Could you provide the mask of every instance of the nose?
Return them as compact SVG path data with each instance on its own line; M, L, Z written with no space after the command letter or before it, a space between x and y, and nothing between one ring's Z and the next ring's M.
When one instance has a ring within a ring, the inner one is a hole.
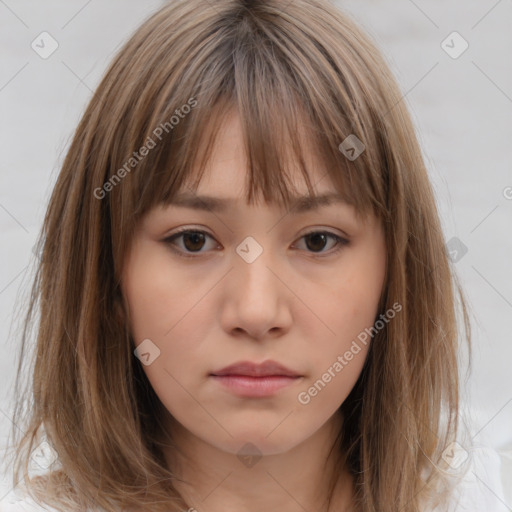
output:
M225 288L224 304L221 321L224 329L233 336L242 337L244 334L252 339L261 340L267 337L274 338L282 335L289 330L292 322L292 315L290 306L293 294L288 287L283 271L269 249L263 249L263 252L252 261L235 253L233 259L233 268L229 274L227 284Z

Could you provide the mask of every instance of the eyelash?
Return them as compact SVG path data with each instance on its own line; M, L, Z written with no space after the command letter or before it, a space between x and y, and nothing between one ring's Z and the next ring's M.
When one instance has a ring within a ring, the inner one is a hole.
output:
M162 241L169 246L171 250L180 256L187 258L197 258L201 253L187 253L175 248L174 243L173 245L174 240L186 233L196 233L203 234L213 239L213 237L206 232L201 230L187 228L183 228ZM316 253L312 252L315 258L320 258L336 254L349 244L348 240L332 232L320 230L313 230L301 236L301 239L313 234L322 234L332 238L337 242L337 247L336 248L325 253Z

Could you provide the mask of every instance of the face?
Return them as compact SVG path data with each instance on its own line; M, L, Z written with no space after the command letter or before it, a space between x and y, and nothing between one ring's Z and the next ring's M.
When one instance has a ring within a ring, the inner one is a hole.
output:
M123 267L122 288L129 310L131 331L140 361L151 384L180 431L225 452L236 454L250 442L263 454L279 454L299 445L336 419L338 409L350 392L362 370L371 340L362 334L374 324L385 277L386 249L381 225L373 218L359 222L351 205L337 202L295 214L279 206L258 203L250 206L244 201L246 170L240 127L235 114L224 123L207 170L195 195L206 195L228 200L224 209L201 209L175 204L156 207L142 219ZM312 153L308 153L308 168L318 170L312 177L317 194L334 193ZM297 169L296 195L305 195L308 190Z

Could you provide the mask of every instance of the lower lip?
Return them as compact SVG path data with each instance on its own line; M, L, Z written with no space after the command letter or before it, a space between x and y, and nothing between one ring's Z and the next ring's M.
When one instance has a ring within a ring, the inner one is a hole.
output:
M236 394L245 397L264 397L273 395L278 391L292 384L300 379L300 377L276 376L253 377L241 375L231 375L221 376L211 375L215 380Z

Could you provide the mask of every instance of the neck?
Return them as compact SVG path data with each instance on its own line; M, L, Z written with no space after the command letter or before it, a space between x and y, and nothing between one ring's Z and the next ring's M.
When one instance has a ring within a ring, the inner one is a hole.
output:
M286 452L273 455L246 457L224 451L200 439L174 421L171 428L173 441L179 448L179 453L167 451L165 455L169 467L178 478L175 486L187 503L198 511L219 512L254 512L264 510L277 510L281 512L330 511L342 512L347 510L352 496L352 479L344 464L339 464L342 459L335 441L343 423L340 414L335 414L324 426L303 442ZM334 476L336 481L331 504L328 510L330 486Z

